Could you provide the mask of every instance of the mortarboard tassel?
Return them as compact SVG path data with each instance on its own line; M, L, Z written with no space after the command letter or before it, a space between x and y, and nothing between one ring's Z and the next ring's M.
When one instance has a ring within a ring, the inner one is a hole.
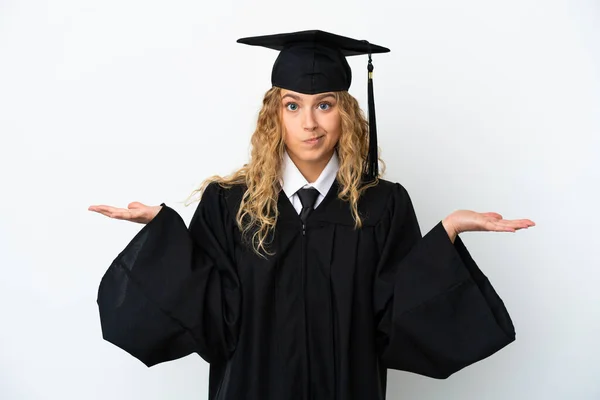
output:
M374 180L379 175L378 168L378 153L377 136L376 121L373 86L373 70L374 68L372 62L371 53L369 49L368 58L368 111L369 133L369 150L367 158L367 176L369 180ZM370 46L369 42L365 41L366 43Z

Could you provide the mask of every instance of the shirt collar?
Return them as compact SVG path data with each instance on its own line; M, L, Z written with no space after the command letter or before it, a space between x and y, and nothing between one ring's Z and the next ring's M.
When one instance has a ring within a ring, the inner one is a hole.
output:
M315 182L309 183L303 176L286 151L284 152L282 167L282 187L286 195L290 198L300 189L307 185L311 186L318 190L321 195L325 196L331 187L336 178L339 167L339 161L336 150L333 154L328 163Z

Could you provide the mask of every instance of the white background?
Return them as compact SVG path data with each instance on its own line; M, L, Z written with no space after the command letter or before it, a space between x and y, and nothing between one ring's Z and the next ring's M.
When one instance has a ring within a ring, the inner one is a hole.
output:
M125 205L132 200L173 206L188 223L195 208L180 203L206 176L231 172L247 161L250 137L277 52L235 43L241 37L319 28L389 47L393 52L374 56L376 98L380 145L388 167L386 179L402 182L413 198L423 234L455 209L499 212L509 219L531 218L538 226L515 233L468 232L460 235L507 305L516 327L517 341L498 353L441 381L390 370L388 399L428 399L600 399L600 268L598 216L600 173L600 4L599 0L410 1L262 1L0 0L0 399L206 399L209 367L196 355L150 368L102 339L95 300L99 281L109 264L142 226L87 212L89 204ZM352 57L354 79L350 91L366 110L366 57Z

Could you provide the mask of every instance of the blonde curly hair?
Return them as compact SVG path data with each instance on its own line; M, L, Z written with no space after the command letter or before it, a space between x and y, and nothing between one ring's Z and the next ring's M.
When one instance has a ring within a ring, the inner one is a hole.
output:
M239 184L245 185L246 189L236 216L236 222L246 241L258 256L275 255L267 249L269 235L274 231L279 213L277 203L280 190L281 166L285 149L284 140L284 127L282 116L281 87L272 87L265 94L255 130L251 139L251 156L249 162L228 176L222 177L217 175L210 177L203 181L199 188L193 191L188 198L186 206L190 204L189 199L198 194L202 194L208 184L215 182L226 188ZM364 190L377 184L382 172L372 181L364 183L363 178L369 143L368 123L356 99L346 91L333 92L336 98L341 119L341 133L336 148L339 159L339 167L337 178L340 188L337 198L349 202L356 229L363 227L357 205L360 197ZM384 168L385 164L379 159Z

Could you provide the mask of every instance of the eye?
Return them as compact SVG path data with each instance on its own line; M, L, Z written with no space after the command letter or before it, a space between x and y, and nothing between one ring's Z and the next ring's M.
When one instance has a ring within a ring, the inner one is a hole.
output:
M295 103L288 103L284 106L290 111L296 111L298 109L298 105Z
M332 105L331 104L327 102L324 102L319 104L319 108L324 111L326 111L331 108Z

